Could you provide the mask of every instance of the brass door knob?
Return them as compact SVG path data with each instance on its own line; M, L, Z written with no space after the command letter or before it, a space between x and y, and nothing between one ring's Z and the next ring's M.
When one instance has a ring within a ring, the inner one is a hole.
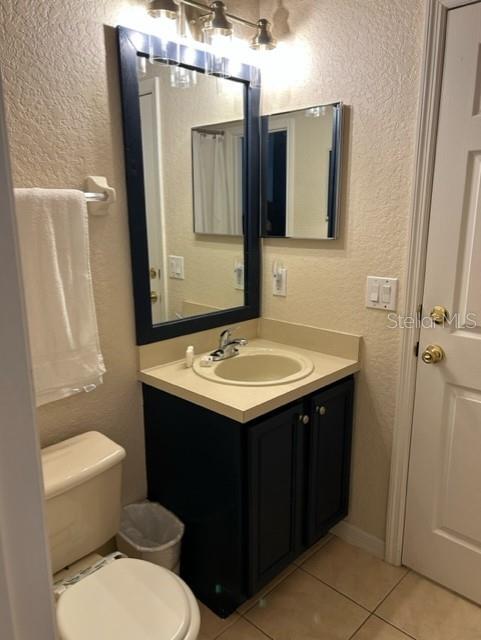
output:
M158 293L155 291L151 291L150 296L151 303L155 303L158 301L159 297Z
M422 359L424 363L429 364L435 364L442 361L445 357L445 353L441 346L437 345L428 345L422 354Z
M430 314L431 318L435 324L442 324L449 319L449 313L446 308L440 305L436 305L432 310Z

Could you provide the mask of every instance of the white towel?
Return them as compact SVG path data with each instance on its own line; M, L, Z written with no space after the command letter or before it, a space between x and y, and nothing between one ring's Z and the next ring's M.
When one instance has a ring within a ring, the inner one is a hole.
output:
M87 204L83 192L74 190L34 189L15 189L19 241L26 301L28 323L37 406L81 392L95 389L106 370L100 348L90 266Z

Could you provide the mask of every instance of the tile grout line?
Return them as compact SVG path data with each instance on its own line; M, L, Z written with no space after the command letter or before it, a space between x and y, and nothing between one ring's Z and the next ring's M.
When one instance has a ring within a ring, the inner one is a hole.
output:
M257 601L252 604L248 609L241 613L238 608L236 611L242 618L255 607L261 599L265 598L268 595L278 587L288 578L295 573L295 572L299 567L293 563L294 569L287 574L287 575L282 578L274 585L260 596ZM244 605L240 605L241 607Z
M409 568L405 574L388 593L377 606L373 613L374 616L385 623L406 635L414 640L418 640L416 638L407 632L403 629L397 626L390 621L382 617L378 612L379 609L382 605L387 599L395 590L402 582L404 580L412 573Z
M274 638L268 634L267 633L266 631L253 622L249 620L250 619L244 617L244 615L241 615L241 618L246 622L251 625L259 631L264 635L271 640L274 640Z
M297 562L298 558L292 562L297 568L299 568L320 550L328 546L336 537L332 534L326 534L332 536L321 544L320 544L323 540L323 538L313 545L314 546L319 545L313 551L311 547L305 551L300 555L308 554L298 565Z
M297 565L293 562L294 569L262 595L261 599L272 593L275 590L298 570L311 577L336 593L340 595L359 607L369 614L366 619L362 622L346 640L353 640L354 637L371 618L375 618L402 633L413 640L417 640L413 636L376 613L379 608L392 593L411 572L409 569L395 584L382 599L372 612L365 605L361 604L348 595L337 589L311 573L301 565ZM237 610L238 619L230 625L221 631L218 635L214 636L212 640L217 640L237 623L242 620L254 627L261 633L271 640L275 639L246 616L257 605L257 601L242 614ZM312 555L330 543L333 537L311 554ZM303 561L305 564L311 555Z
M314 575L301 567L297 567L302 571L322 584L332 590L336 593L342 596L347 599L351 602L370 614L374 614L374 611L370 611L366 606L359 603L351 597Z
M417 640L407 632L393 624L376 613L384 602L411 572L408 568L406 572L393 586L376 606L372 611L365 606L310 572L303 566L309 559L335 539L334 534L330 538L313 551L298 565L294 560L292 563L294 569L281 579L271 588L266 591L259 599L264 598L273 592L298 570L311 577L336 593L340 595L359 607L369 614L365 620L354 631L346 640L352 640L355 636L370 619L374 617L407 636L413 640ZM217 640L235 624L242 620L251 625L268 638L274 640L266 631L250 620L247 616L258 603L258 601L252 604L249 608L242 613L238 609L236 612L239 618L211 640Z
M238 608L236 612L242 619L251 624L261 632L273 640L266 632L246 617L257 605L259 601L267 596L277 589L284 582L303 566L293 561L292 564L294 568L274 585L262 594L262 596L247 609L241 613ZM322 538L314 545L320 545L310 553L303 561L303 563L305 562L316 553L328 545L336 537L332 534L326 534L330 536L329 539L322 542ZM212 640L216 640L221 636L218 636Z
M407 571L396 583L374 609L373 613L376 613L378 610L386 600L394 591L401 583L410 573L410 572L409 568ZM380 617L382 616L378 616L376 617Z
M218 634L214 635L213 636L210 640L218 640L223 633L224 633L233 627L239 620L242 616L240 614L236 614L238 615L238 619L235 620L230 624L221 630ZM238 613L236 612L235 612L233 613ZM223 620L228 620L226 619L225 619Z
M357 633L361 630L374 615L374 614L371 613L352 634L346 639L349 640L353 640L353 639Z
M403 629L386 620L375 614L373 614L373 617L377 618L377 619L391 627L405 635L413 640L417 640L416 638L409 633Z
M325 547L337 537L333 534L328 533L325 537L330 536L328 540L323 541L323 538L312 546L320 545L310 553L302 562L302 564L297 564L295 560L291 563L294 569L281 579L273 586L263 593L263 595L247 609L242 613L236 608L236 612L242 617L248 620L245 616L257 605L259 600L265 597L271 593L299 569L301 569L303 564L316 553ZM304 552L305 554L309 549Z
M346 640L353 640L359 631L361 631L364 626L372 619L376 619L392 628L401 633L407 637L413 640L417 640L415 637L403 630L394 625L373 613L354 631L354 633Z

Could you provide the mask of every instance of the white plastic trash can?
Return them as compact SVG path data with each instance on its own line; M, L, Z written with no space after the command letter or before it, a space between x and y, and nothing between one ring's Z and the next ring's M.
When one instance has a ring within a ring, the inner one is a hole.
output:
M120 529L116 537L118 550L129 557L145 560L164 567L178 574L180 566L180 558L181 542L184 532L184 524L172 513L158 503L146 501L127 505L122 509Z

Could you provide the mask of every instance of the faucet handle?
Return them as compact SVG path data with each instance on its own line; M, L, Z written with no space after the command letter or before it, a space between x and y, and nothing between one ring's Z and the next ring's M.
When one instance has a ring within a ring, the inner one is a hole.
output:
M219 340L219 348L223 348L230 340L232 336L232 330L231 328L227 328L221 332Z

